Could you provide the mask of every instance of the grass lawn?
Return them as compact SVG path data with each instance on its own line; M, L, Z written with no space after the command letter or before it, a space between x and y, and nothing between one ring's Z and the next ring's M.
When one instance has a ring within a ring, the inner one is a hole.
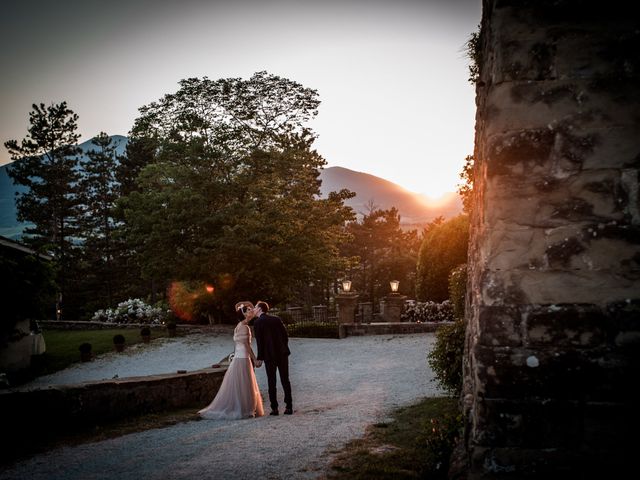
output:
M457 398L440 397L438 398L426 398L415 405L399 409L392 414L392 421L385 423L379 423L368 427L364 437L350 442L339 452L331 467L332 471L326 477L333 480L346 480L367 479L392 480L426 478L431 480L446 479L449 460L456 438L460 435L461 421Z
M32 357L32 363L30 369L11 379L11 385L19 385L39 376L47 375L66 368L72 364L80 362L79 345L86 342L92 344L92 351L95 356L114 350L113 339L114 335L121 334L125 337L126 345L130 345L142 342L139 328L119 328L121 329L98 330L47 330L43 331L47 351L41 355ZM165 329L152 329L151 339L168 336Z

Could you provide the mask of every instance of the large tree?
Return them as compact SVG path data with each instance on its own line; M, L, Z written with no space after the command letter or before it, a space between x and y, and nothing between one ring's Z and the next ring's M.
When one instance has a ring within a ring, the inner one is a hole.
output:
M213 283L219 304L231 304L241 296L252 298L263 297L276 301L291 300L303 284L333 276L343 265L337 249L345 234L342 224L352 218L352 212L342 201L353 194L345 191L330 195L328 199L319 199L319 170L326 162L312 147L315 136L304 124L315 115L319 102L316 92L290 80L260 72L248 79L190 79L182 81L178 91L142 108L131 134L132 141L147 146L145 152L154 156L137 176L137 185L121 202L132 247L139 255L146 276L166 283L172 280L201 280Z
M80 150L77 144L79 136L76 131L78 116L64 102L47 106L34 104L29 116L30 124L27 136L20 142L13 140L5 142L5 146L9 151L13 160L8 172L15 184L27 186L27 190L16 198L18 216L18 220L31 224L25 231L25 241L53 255L58 268L57 281L61 295L65 295L68 281L73 275L74 259L74 241L78 234L78 221L81 213L80 208L78 157Z

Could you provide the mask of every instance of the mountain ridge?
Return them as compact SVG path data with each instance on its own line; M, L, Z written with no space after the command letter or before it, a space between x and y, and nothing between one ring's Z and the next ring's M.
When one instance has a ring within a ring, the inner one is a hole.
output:
M447 218L457 215L462 209L458 195L452 192L437 201L429 202L425 196L409 191L390 181L365 172L361 172L338 166L325 167L320 171L321 187L321 195L326 198L329 192L338 191L345 188L356 193L355 197L348 200L344 203L353 208L359 218L369 212L371 204L380 209L397 208L401 217L401 223L404 228L421 228L436 217L441 215ZM7 172L11 163L0 166L0 235L13 239L19 239L26 224L18 221L15 200L15 193L25 191L25 187L14 185ZM127 137L120 135L111 136L117 143L117 154L123 154L126 147ZM93 147L90 139L79 145L84 155Z

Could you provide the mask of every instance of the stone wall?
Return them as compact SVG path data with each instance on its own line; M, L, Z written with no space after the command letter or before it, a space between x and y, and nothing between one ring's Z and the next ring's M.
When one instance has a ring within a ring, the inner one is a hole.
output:
M0 391L0 423L3 427L3 434L8 439L13 429L32 431L34 435L49 429L59 429L65 432L88 425L99 425L106 422L146 413L158 412L187 407L193 407L195 411L209 404L217 392L226 371L226 367L205 369L186 373L136 377L84 383L75 385L61 385L38 389L10 391Z
M349 336L380 335L395 334L407 334L435 332L441 326L449 324L452 322L396 322L392 323L387 322L371 323L366 324L360 323L339 324L339 335L341 339Z
M610 475L631 464L638 445L640 321L640 207L638 189L640 158L640 27L625 1L593 2L570 0L484 0L478 61L474 204L471 225L464 392L463 399L466 421L465 442L470 478L592 478Z

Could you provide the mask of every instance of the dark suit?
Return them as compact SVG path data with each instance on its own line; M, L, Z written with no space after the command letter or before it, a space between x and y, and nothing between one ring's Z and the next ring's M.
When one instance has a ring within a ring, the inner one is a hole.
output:
M292 399L288 368L288 356L291 354L288 346L288 335L285 326L279 317L270 315L263 313L259 318L255 320L254 328L257 345L257 359L264 361L268 382L269 397L272 410L278 410L277 392L276 385L276 371L279 372L280 379L284 392L284 401L287 408L292 410Z

